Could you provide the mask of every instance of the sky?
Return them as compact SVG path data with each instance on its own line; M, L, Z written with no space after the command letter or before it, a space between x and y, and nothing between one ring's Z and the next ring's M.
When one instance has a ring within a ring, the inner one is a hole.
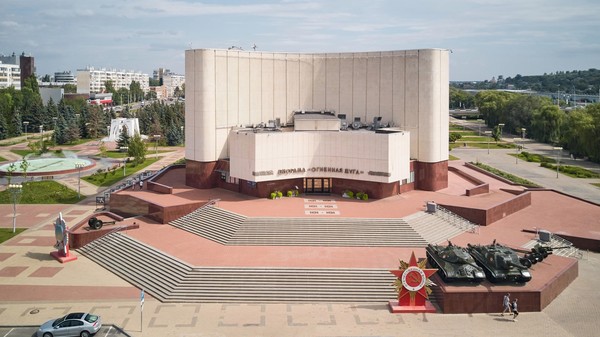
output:
M600 0L588 0L319 0L202 1L190 0L111 0L93 1L67 0L0 0L0 54L25 53L35 57L37 76L68 70L74 72L87 66L138 71L152 75L153 70L162 67L184 75L184 53L186 49L214 48L225 49L234 45L250 51L255 44L257 51L280 52L339 52L380 51L435 48L450 49L450 81L488 80L497 76L538 75L560 71L600 69Z

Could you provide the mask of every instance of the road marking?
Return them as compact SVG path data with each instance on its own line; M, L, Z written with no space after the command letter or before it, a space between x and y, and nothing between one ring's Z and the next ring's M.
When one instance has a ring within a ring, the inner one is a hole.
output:
M8 336L14 329L15 328L11 328L11 330L7 333L3 336L5 337Z
M108 336L112 329L112 327L111 325L105 335L105 337Z

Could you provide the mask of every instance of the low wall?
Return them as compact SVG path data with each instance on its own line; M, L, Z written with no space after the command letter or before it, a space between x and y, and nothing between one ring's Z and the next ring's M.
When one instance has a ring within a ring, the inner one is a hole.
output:
M472 188L466 189L466 196L472 196L482 194L489 193L489 184L486 183L472 176L467 173L449 165L448 170L453 172L458 175L470 182L476 185L476 186Z
M69 231L69 246L73 249L80 248L118 227L120 226L119 222L123 221L123 217L120 216L111 212L100 212L98 213L94 213L72 227ZM103 221L115 221L115 224L106 224L100 229L96 230L89 228L88 221L91 217L95 217ZM139 228L139 225L134 223L126 226L120 230L125 230Z
M508 200L485 209L480 209L462 206L450 205L440 203L441 206L449 210L474 223L484 226L489 225L507 216L517 212L531 205L531 192L525 191Z
M511 299L518 298L519 302L519 312L540 312L565 290L578 276L578 261L574 259L562 258L566 261L561 263L558 270L541 270L532 274L535 279L540 278L539 282L530 281L529 283L522 285L507 283L494 284L486 281L479 285L474 285L461 283L457 284L445 284L436 273L431 278L437 286L431 288L442 312L446 314L469 313L501 313L501 303L505 293L511 293ZM549 268L553 267L547 264L538 268Z

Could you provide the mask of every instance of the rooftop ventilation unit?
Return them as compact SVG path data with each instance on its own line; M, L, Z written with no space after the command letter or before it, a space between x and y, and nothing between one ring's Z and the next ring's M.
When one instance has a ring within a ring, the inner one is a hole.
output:
M354 121L351 126L353 128L351 129L357 130L361 128L362 127L362 123L361 122L360 117L356 117L355 116Z
M346 131L348 128L348 123L346 119L346 115L344 114L338 114L338 118L340 119L340 130Z

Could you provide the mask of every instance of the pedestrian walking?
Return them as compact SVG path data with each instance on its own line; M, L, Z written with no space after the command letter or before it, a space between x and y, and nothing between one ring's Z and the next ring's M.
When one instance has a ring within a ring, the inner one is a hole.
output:
M516 319L519 314L518 307L518 298L515 298L512 304L512 306L513 320L515 322L518 320Z
M140 191L143 190L143 181L140 177L139 183Z
M506 293L503 298L503 310L501 314L501 316L504 316L504 313L508 312L508 314L511 314L511 306L510 297L510 293Z

